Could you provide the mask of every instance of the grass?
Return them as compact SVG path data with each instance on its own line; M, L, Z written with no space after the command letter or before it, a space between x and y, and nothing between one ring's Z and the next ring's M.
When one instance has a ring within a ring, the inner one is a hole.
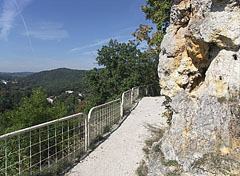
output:
M160 148L160 144L157 144L153 146L152 149L154 152L160 152L161 151Z
M164 118L165 116L167 118L167 122L170 127L171 124L173 113L170 109L168 109L162 114Z
M164 132L163 130L157 127L155 127L151 125L147 125L147 128L151 131L152 135L152 137L146 140L145 139L145 144L146 144L144 148L143 149L144 153L147 155L147 159L151 151L158 152L160 152L160 144L153 145L154 143L159 141L163 136ZM142 161L136 172L137 172L138 176L147 176L148 172L148 169L145 161L143 159Z
M103 132L106 133L111 131L111 129L109 125L108 125L104 127Z
M164 165L167 166L179 166L178 162L175 160L167 160L169 161L164 161Z
M177 172L175 173L171 172L173 173L168 173L167 176L180 176L181 174Z
M157 144L153 146L154 143L159 141L163 136L164 132L162 129L155 127L151 125L147 125L147 127L152 133L152 137L147 139L146 141L145 139L145 143L146 145L143 149L144 152L146 152L144 153L148 155L152 149L155 152L159 152L160 150L160 144Z
M90 144L89 148L91 149L95 149L97 143L103 140L105 138L103 136L98 134Z
M57 163L52 164L51 167L47 168L48 167L43 168L41 172L39 170L33 171L32 175L35 176L59 176L64 175L64 173L70 169L74 164L75 162L80 160L80 159L87 153L79 149L79 151L74 154L76 155L71 154L71 155L63 159ZM29 175L28 173L26 176ZM54 160L53 162L55 162Z
M146 146L143 148L144 153L147 155L150 153L150 148Z
M148 167L147 169L146 162L143 160L142 160L139 167L137 168L137 172L136 170L138 176L147 176L148 172Z
M67 158L65 159L64 159L59 162L54 164L49 168L44 168L41 172L37 171L33 171L33 176L55 176L64 175L64 172L71 167L74 163L73 159L71 158Z

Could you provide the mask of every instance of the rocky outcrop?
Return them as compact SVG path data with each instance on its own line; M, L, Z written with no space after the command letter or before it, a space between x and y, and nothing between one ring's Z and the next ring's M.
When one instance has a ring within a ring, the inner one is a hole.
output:
M175 174L184 175L240 175L240 70L240 0L203 0L199 1L191 0L174 0L171 12L170 25L161 45L162 50L160 54L158 73L162 89L161 93L172 98L170 105L173 112L170 126L158 143L160 153L153 152L149 158L149 176ZM174 161L174 166L165 165L169 161Z
M162 51L160 55L159 66L158 71L163 94L173 97L180 91L185 90L190 93L194 93L202 86L204 89L209 88L211 93L214 95L220 96L228 94L229 90L227 89L236 89L240 81L239 72L240 54L239 50L240 46L240 4L239 0L204 0L200 1L182 0L175 0L171 14L171 24L168 28L165 36L161 45Z

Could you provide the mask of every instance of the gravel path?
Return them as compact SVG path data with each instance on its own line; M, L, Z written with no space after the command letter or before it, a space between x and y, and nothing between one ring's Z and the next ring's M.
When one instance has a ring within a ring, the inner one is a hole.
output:
M148 124L161 127L166 127L166 119L160 116L164 110L164 106L162 106L162 102L164 101L165 97L144 97L139 103L135 109L131 113L119 128L114 132L88 156L73 168L66 176L132 176L136 175L136 169L138 168L139 164L144 157L144 153L142 149L145 145L144 141L151 136L151 132L146 128L147 123Z

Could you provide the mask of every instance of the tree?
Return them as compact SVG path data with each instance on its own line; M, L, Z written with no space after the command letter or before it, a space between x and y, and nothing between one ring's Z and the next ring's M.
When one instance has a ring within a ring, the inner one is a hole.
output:
M46 101L47 95L43 93L43 89L36 89L38 90L33 90L33 94L32 94L29 99L28 97L23 98L21 105L12 110L8 110L3 114L2 114L0 118L5 122L3 123L8 125L5 128L5 132L15 131L16 130L28 127L42 123L59 118L60 118L66 115L66 109L63 105L59 103L54 105L54 106L50 104Z
M165 35L166 29L168 27L170 19L170 12L172 4L172 0L147 0L145 6L144 4L141 8L144 13L147 20L151 20L156 26L157 32L152 32L154 28L147 25L145 25L141 24L139 27L132 35L141 41L145 40L151 48L151 53L155 52L158 53L160 52L160 45L164 35ZM148 35L152 33L152 37Z
M158 83L157 72L156 73L158 57L149 55L149 53L145 51L142 52L138 47L140 43L135 41L130 41L127 43L120 43L116 40L110 40L108 46L103 46L101 50L98 50L98 57L96 58L98 65L104 67L100 69L94 69L87 72L86 76L86 80L88 87L90 93L88 97L87 106L88 111L92 107L110 100L120 97L121 93L135 86L154 83Z

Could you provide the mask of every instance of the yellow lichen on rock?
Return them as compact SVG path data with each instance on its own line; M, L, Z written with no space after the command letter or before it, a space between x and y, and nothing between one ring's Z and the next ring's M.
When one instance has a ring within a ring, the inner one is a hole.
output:
M197 43L198 42L194 42L192 38L188 37L190 38L187 38L186 43L186 47L188 54L188 55L193 61L193 63L199 63L206 62L208 61L208 57L209 53L208 54L209 49L209 45L206 43L201 41Z
M230 153L231 149L228 147L224 146L220 148L220 151L222 155L226 155Z
M190 131L185 128L184 129L183 134L188 136L189 135L191 134Z
M213 94L215 94L215 96L221 97L225 95L227 93L227 89L228 87L226 83L227 82L225 82L221 80L217 81L213 81L212 83L212 87L213 87L215 88L211 90L216 92L214 93L213 91Z

